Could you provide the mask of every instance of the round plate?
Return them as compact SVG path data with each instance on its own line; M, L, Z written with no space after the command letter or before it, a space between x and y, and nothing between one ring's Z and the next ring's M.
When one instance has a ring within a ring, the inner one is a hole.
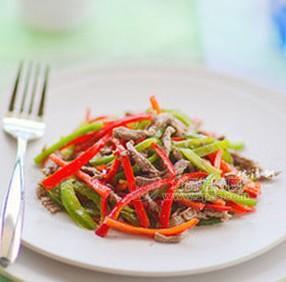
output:
M32 159L40 151L44 144L50 144L77 126L82 120L86 107L90 107L94 114L119 113L126 110L141 111L148 107L148 96L155 93L163 106L167 108L177 108L193 116L204 118L206 128L227 135L231 140L243 140L247 146L245 154L258 161L266 168L281 170L285 167L286 153L283 147L286 142L285 117L286 98L240 81L227 78L200 70L189 70L143 69L137 68L117 69L89 69L67 73L54 73L50 84L48 104L46 112L47 131L45 137L29 145L26 167L26 209L23 241L25 245L43 254L61 261L90 269L121 274L149 276L162 276L179 275L204 272L222 268L244 261L264 252L285 239L286 231L285 213L286 183L285 175L281 174L274 182L263 185L263 193L257 206L257 212L230 221L220 225L193 229L181 243L168 245L154 242L149 239L112 232L105 238L96 237L93 232L80 229L63 213L51 215L42 207L35 195L36 186L41 177L39 170L34 165ZM8 181L15 150L12 140L0 132L0 142L2 150L0 161L3 188ZM1 105L3 111L7 103L2 99Z

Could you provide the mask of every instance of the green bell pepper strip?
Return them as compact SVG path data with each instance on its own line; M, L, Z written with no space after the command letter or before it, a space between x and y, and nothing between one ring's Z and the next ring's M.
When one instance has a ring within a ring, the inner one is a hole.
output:
M150 148L153 143L158 143L158 139L156 138L150 137L152 138L148 138L139 143L135 145L135 149L140 152L144 151L146 149ZM105 164L107 164L113 161L115 157L114 154L112 154L110 155L101 157L97 157L93 158L90 162L91 165L95 166Z
M226 139L225 139L228 148L234 150L243 150L245 146L243 142L232 142Z
M192 138L187 140L179 141L175 141L173 142L174 146L181 148L194 148L202 146L214 142L215 139L211 137L204 137L202 138Z
M222 189L218 188L214 185L213 185L215 180L219 180L220 176L216 174L210 174L205 180L202 186L201 191L204 197L207 201L211 201L214 200L219 197L225 200L231 201L248 206L255 206L257 202L255 199L247 197L248 196L241 195Z
M167 112L172 114L175 118L179 120L184 124L187 126L189 126L193 123L191 118L187 115L177 110L171 109L162 109L162 112Z
M93 202L100 213L100 207L101 199L100 195L93 191L89 188L83 183L79 181L73 180L72 185L73 183L74 190L78 193L84 196ZM125 207L124 207L121 213L121 216L126 220L131 223L135 225L138 225L138 223L135 211L131 207L127 206Z
M56 187L53 191L47 191L48 195L55 203L61 207L63 207L63 205L61 200L60 193L58 193L55 191Z
M181 200L185 199L194 200L203 200L204 198L202 192L189 192L181 191L180 189L176 191L175 190L174 199L177 200ZM158 194L157 194L156 196L162 196ZM160 192L164 192L162 189Z
M193 149L193 152L197 154L198 156L203 157L215 152L221 149L224 150L226 147L226 142L224 141L218 141L204 146L198 147L200 148Z
M38 164L42 163L49 155L62 148L65 146L74 139L81 136L93 131L98 131L103 128L103 123L99 122L95 123L89 124L86 124L80 127L72 133L71 134L61 138L60 140L43 151L34 158L35 163Z
M223 150L222 159L228 163L231 164L233 164L233 158L231 154L228 150Z
M84 196L90 200L95 204L98 209L99 211L100 209L100 203L101 199L100 195L95 192L89 188L83 183L79 181L73 180L72 184L75 191L80 194Z
M225 200L229 200L234 202L237 203L248 206L255 206L257 203L258 202L254 199L243 195L239 195L235 193L222 189L218 189L214 191L214 194L221 198Z
M135 122L128 125L133 129L139 130L143 130L147 128L151 123L151 121L147 120L142 120L144 121Z
M97 225L95 222L86 210L87 209L83 208L76 195L73 186L72 182L69 180L64 182L60 185L61 193L61 200L66 211L74 222L83 227L87 229L94 230Z
M208 176L202 185L201 189L201 193L202 193L204 198L208 201L212 201L215 200L216 196L214 192L216 190L212 189L211 189L214 183L214 181L219 179L220 177L220 175L214 173L209 175Z
M185 157L187 159L195 166L199 169L200 169L209 173L211 173L220 174L220 170L217 169L213 166L206 160L203 159L195 153L191 149L179 148L179 150Z

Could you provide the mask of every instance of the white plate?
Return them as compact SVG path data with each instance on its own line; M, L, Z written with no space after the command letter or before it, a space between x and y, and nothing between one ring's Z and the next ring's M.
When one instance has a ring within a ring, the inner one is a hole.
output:
M94 113L117 113L127 109L136 110L144 110L148 105L148 95L155 93L164 107L178 108L194 116L203 117L206 128L223 133L235 140L244 140L247 145L246 154L262 163L266 168L284 170L286 155L285 151L286 137L285 127L286 119L286 98L242 82L199 70L117 69L87 69L69 74L54 74L49 91L49 100L47 112L47 134L43 139L30 145L28 154L26 176L26 198L27 202L23 240L24 244L41 253L64 262L95 270L131 275L154 276L180 275L204 272L222 268L244 261L264 252L285 239L286 231L286 204L286 183L284 173L274 182L263 187L263 194L257 207L257 212L218 226L198 228L191 231L185 240L179 244L167 245L156 243L148 239L135 237L113 232L105 239L97 237L91 232L83 230L73 224L65 214L50 215L39 203L35 195L35 189L41 176L33 164L32 159L45 143L50 144L62 135L71 131L80 121L87 106L92 107ZM0 142L2 151L0 160L2 187L6 187L11 169L15 146L1 131ZM7 104L2 99L1 104L2 111Z

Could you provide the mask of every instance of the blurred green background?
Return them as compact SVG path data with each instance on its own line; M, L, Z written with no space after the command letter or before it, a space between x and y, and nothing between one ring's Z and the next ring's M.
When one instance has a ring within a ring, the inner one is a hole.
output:
M21 20L19 4L22 0L0 0L0 73L9 73L20 59L27 58L46 60L59 67L88 63L111 65L109 64L163 65L174 66L200 64L212 69L259 82L276 89L285 89L286 60L279 49L272 24L269 5L270 0L244 0L236 1L222 0L218 1L208 0L132 0L91 0L90 15L83 24L73 31L55 33L42 31L34 27L30 27Z

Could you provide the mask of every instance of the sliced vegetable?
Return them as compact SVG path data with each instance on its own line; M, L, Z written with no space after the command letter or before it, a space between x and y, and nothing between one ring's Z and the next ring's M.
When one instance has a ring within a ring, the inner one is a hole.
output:
M120 158L122 166L123 167L127 182L129 189L130 193L136 190L136 186L135 179L133 172L132 166L127 153L123 147L124 146L118 145L117 144L117 148L120 154ZM150 224L149 219L142 202L139 198L132 202L135 208L140 225L144 227L148 227Z
M161 111L166 112L168 112L172 114L172 115L183 123L187 126L190 126L192 123L192 119L187 115L177 110L169 109L164 109Z
M106 220L106 224L110 227L119 231L126 233L141 235L149 236L153 237L156 233L159 233L167 236L176 235L181 233L195 226L199 221L198 219L194 218L186 222L176 226L168 228L156 229L137 227L115 220L107 216Z
M150 102L153 110L158 114L160 114L161 110L160 106L155 96L151 96L150 98Z
M105 144L110 137L106 135L90 148L74 160L69 163L65 166L56 171L56 172L42 181L42 186L48 190L52 189L62 181L66 179L78 171L84 165L96 154L99 152L99 151Z
M99 123L86 124L75 131L69 135L66 136L61 138L58 142L47 148L34 158L35 163L38 164L42 163L49 155L60 149L64 147L73 140L78 137L90 132L98 131L103 128L103 123L97 122Z
M73 221L79 225L83 227L91 230L95 228L96 224L89 214L82 206L76 196L74 191L73 186L71 181L66 181L61 184L60 188L61 192L61 200L64 207L67 212Z
M139 152L141 152L151 147L152 144L158 142L158 139L156 138L148 138L135 145L135 149ZM110 154L112 155L105 156L98 158L93 158L90 162L91 164L95 166L103 164L107 164L114 160L115 157L114 154Z
M194 165L199 169L205 171L209 173L213 173L220 174L220 170L219 170L213 166L206 160L201 158L195 153L190 149L186 149L180 148L179 151Z

